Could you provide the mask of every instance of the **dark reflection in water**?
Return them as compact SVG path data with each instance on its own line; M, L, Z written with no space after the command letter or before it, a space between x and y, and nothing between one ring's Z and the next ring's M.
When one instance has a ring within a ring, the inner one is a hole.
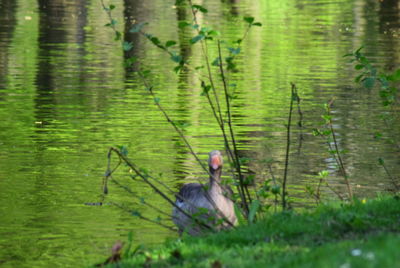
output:
M9 56L8 52L9 42L12 38L12 37L16 23L15 13L16 9L16 1L10 0L2 0L0 3L0 90L4 87L6 83L7 73L9 60ZM2 92L0 91L0 98L2 97Z
M136 23L141 23L145 22L146 14L144 11L142 1L130 0L124 0L124 19L125 23L124 30L124 41L133 44L133 49L124 52L125 58L126 59L134 58L139 57L140 52L140 48L142 39L140 38L139 33L134 33L130 31ZM137 70L137 62L134 62L132 70L127 70L127 75L131 71Z
M84 79L83 66L85 53L84 49L85 35L84 28L86 24L87 16L87 10L83 1L70 6L64 5L62 1L54 1L38 0L39 16L39 63L36 81L37 87L37 93L35 98L36 116L36 120L42 123L37 126L42 128L54 120L57 113L57 105L58 101L68 94L68 88L61 88L61 86L69 85L61 82L72 75L77 77L77 85L82 85ZM65 44L73 44L78 48L70 49ZM75 100L80 97L79 86L77 89ZM68 62L72 58L72 65Z
M124 34L124 41L133 43L133 51L123 51L110 28L104 27L109 19L98 1L0 0L0 155L0 263L6 267L71 266L99 263L116 240L125 240L128 232L133 231L135 243L156 244L175 234L138 220L110 205L113 202L136 208L153 220L159 215L139 206L141 197L169 213L171 208L149 189L127 176L125 166L114 177L124 184L129 184L136 197L131 197L114 185L110 185L110 194L102 206L92 205L101 202L101 183L106 164L106 151L111 146L126 146L130 158L137 164L160 176L169 187L176 189L182 184L205 176L182 141L156 108L135 71L140 68L149 69L152 74L150 80L163 106L175 121L190 125L183 131L202 160L211 149L223 149L223 142L205 98L201 96L199 75L189 68L176 75L173 69L176 65L166 53L152 46L141 34L129 32L135 22L150 22L144 29L164 41L176 40L172 50L201 70L201 46L189 44L195 33L190 27L178 28L178 22L191 21L191 13L187 6L159 0L144 1L128 0L116 4L113 15L117 21L116 28ZM340 147L348 151L343 157L357 196L369 197L390 187L390 182L376 159L383 157L391 174L400 174L399 151L395 144L400 129L397 121L390 121L390 128L380 119L384 111L376 88L369 91L353 84L357 73L342 55L353 51L362 45L367 56L381 71L393 71L400 66L400 17L398 1L274 1L203 1L209 12L199 15L199 21L221 32L224 40L222 52L226 58L230 43L242 37L246 28L241 16L252 15L265 26L251 30L237 59L238 72L230 75L229 86L237 93L232 105L233 118L240 156L253 159L246 167L246 172L267 179L271 178L268 162L276 178L280 178L283 171L290 81L299 86L304 117L303 127L294 124L289 174L290 193L296 205L313 203L303 189L316 183L317 172L328 169L330 182L338 191L346 188L327 150L325 141L312 136L311 130L321 125L322 104L334 97L338 98L333 107L334 123ZM125 69L123 61L133 56L140 58L132 70ZM210 61L215 59L217 52L215 44L209 43ZM213 67L212 73L217 84L221 84L217 68ZM373 139L377 131L382 132L383 140ZM326 188L324 194L327 199L335 197Z

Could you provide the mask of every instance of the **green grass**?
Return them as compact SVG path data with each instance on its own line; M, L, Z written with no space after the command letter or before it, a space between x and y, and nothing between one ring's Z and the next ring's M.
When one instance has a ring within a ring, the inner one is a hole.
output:
M123 258L118 267L144 266L151 267L296 267L400 267L400 201L398 197L390 197L386 196L364 202L357 201L353 204L340 205L338 204L322 205L315 209L301 212L283 212L268 216L265 220L249 226L241 226L234 230L219 233L203 237L185 237L181 239L168 241L159 247L151 250L140 250L128 258Z

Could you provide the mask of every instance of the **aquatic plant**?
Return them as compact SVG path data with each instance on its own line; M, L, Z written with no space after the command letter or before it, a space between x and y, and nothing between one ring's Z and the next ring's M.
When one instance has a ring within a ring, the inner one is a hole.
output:
M371 62L362 51L363 47L362 46L354 52L343 56L350 58L350 62L354 64L354 69L361 72L355 79L355 82L360 84L365 88L369 90L376 88L378 88L378 92L384 111L380 115L381 120L384 122L386 133L390 133L394 124L395 123L400 121L400 117L398 112L399 102L398 96L399 92L398 82L400 82L400 69L398 69L388 73L379 71ZM383 129L374 129L373 135L377 141L385 141L396 146L400 152L400 141L398 137L398 133L396 132L390 137L383 134ZM399 182L399 178L391 174L385 162L384 158L378 157L377 162L384 170L390 181L393 186L393 190L397 192L400 190Z

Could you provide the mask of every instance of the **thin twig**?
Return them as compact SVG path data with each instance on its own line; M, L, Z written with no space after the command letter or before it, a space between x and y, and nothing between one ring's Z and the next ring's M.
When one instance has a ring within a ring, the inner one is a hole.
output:
M287 129L286 149L285 160L285 165L283 178L282 189L282 208L285 210L287 206L286 193L287 176L288 172L289 155L290 149L290 139L291 131L290 133L291 127L292 114L293 106L293 101L295 89L296 88L295 84L291 83L291 97L289 111Z
M167 113L158 101L156 101L156 97L151 86L148 84L145 78L141 72L138 72L146 88L149 92L152 97L153 97L158 108L162 113L166 119L173 127L190 151L190 153L194 156L196 160L207 174L211 175L209 171L194 151L192 147L187 139L181 130L169 116Z
M200 221L194 217L183 210L178 206L167 196L151 182L148 180L148 176L143 174L122 154L115 148L111 147L110 150L111 151L116 153L132 170L158 194L179 211L189 218L191 219L198 224L208 229L213 230L215 229L211 226Z
M118 204L118 203L113 202L109 202L113 205L126 212L130 213L130 214L138 217L141 219L151 223L156 224L163 227L175 232L178 230L175 228L164 224L160 221L153 220L134 211L124 207L123 206Z
M339 162L339 167L341 170L345 180L345 182L347 186L349 195L349 199L352 200L353 198L353 194L347 174L345 169L344 164L342 160L341 155L339 151L338 144L333 126L332 120L333 119L329 118L329 126L331 131L332 139L333 137L333 142L335 147L335 151ZM333 100L327 104L327 111L329 117L330 115L330 108L333 102Z
M296 101L297 105L297 110L299 117L298 123L297 124L300 129L299 138L298 153L300 153L301 147L302 149L303 135L303 111L302 113L300 102L301 104L301 99L298 93L297 88L295 88Z
M161 214L162 214L168 217L171 217L171 215L162 210L155 206L147 202L142 198L138 197L141 203L147 206ZM133 196L137 196L136 195L131 189L126 186L123 185L116 180L117 179L112 178L111 181L119 187L129 193Z
M248 199L251 204L252 200L250 194L247 187L244 185L243 176L241 172L241 168L238 151L232 124L232 117L230 107L230 102L229 98L230 98L226 81L223 67L222 62L222 54L221 49L220 42L218 39L218 54L220 63L219 66L221 77L223 84L225 98L226 102L228 118L228 125L231 138L234 151L234 156L235 164L238 174L241 191L243 194L242 199L244 207L245 205L246 215L249 211L249 210L247 201ZM247 199L246 198L245 194L247 195Z
M395 187L396 191L399 191L400 189L399 185L396 182L395 178L391 175L384 162L381 163L381 164L390 180L394 187Z

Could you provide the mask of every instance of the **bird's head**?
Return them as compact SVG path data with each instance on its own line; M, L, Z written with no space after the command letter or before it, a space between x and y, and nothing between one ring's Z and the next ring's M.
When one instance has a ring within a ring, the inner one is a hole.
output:
M211 171L215 171L222 168L223 164L223 160L221 152L217 150L214 150L209 153L209 155L208 164Z

